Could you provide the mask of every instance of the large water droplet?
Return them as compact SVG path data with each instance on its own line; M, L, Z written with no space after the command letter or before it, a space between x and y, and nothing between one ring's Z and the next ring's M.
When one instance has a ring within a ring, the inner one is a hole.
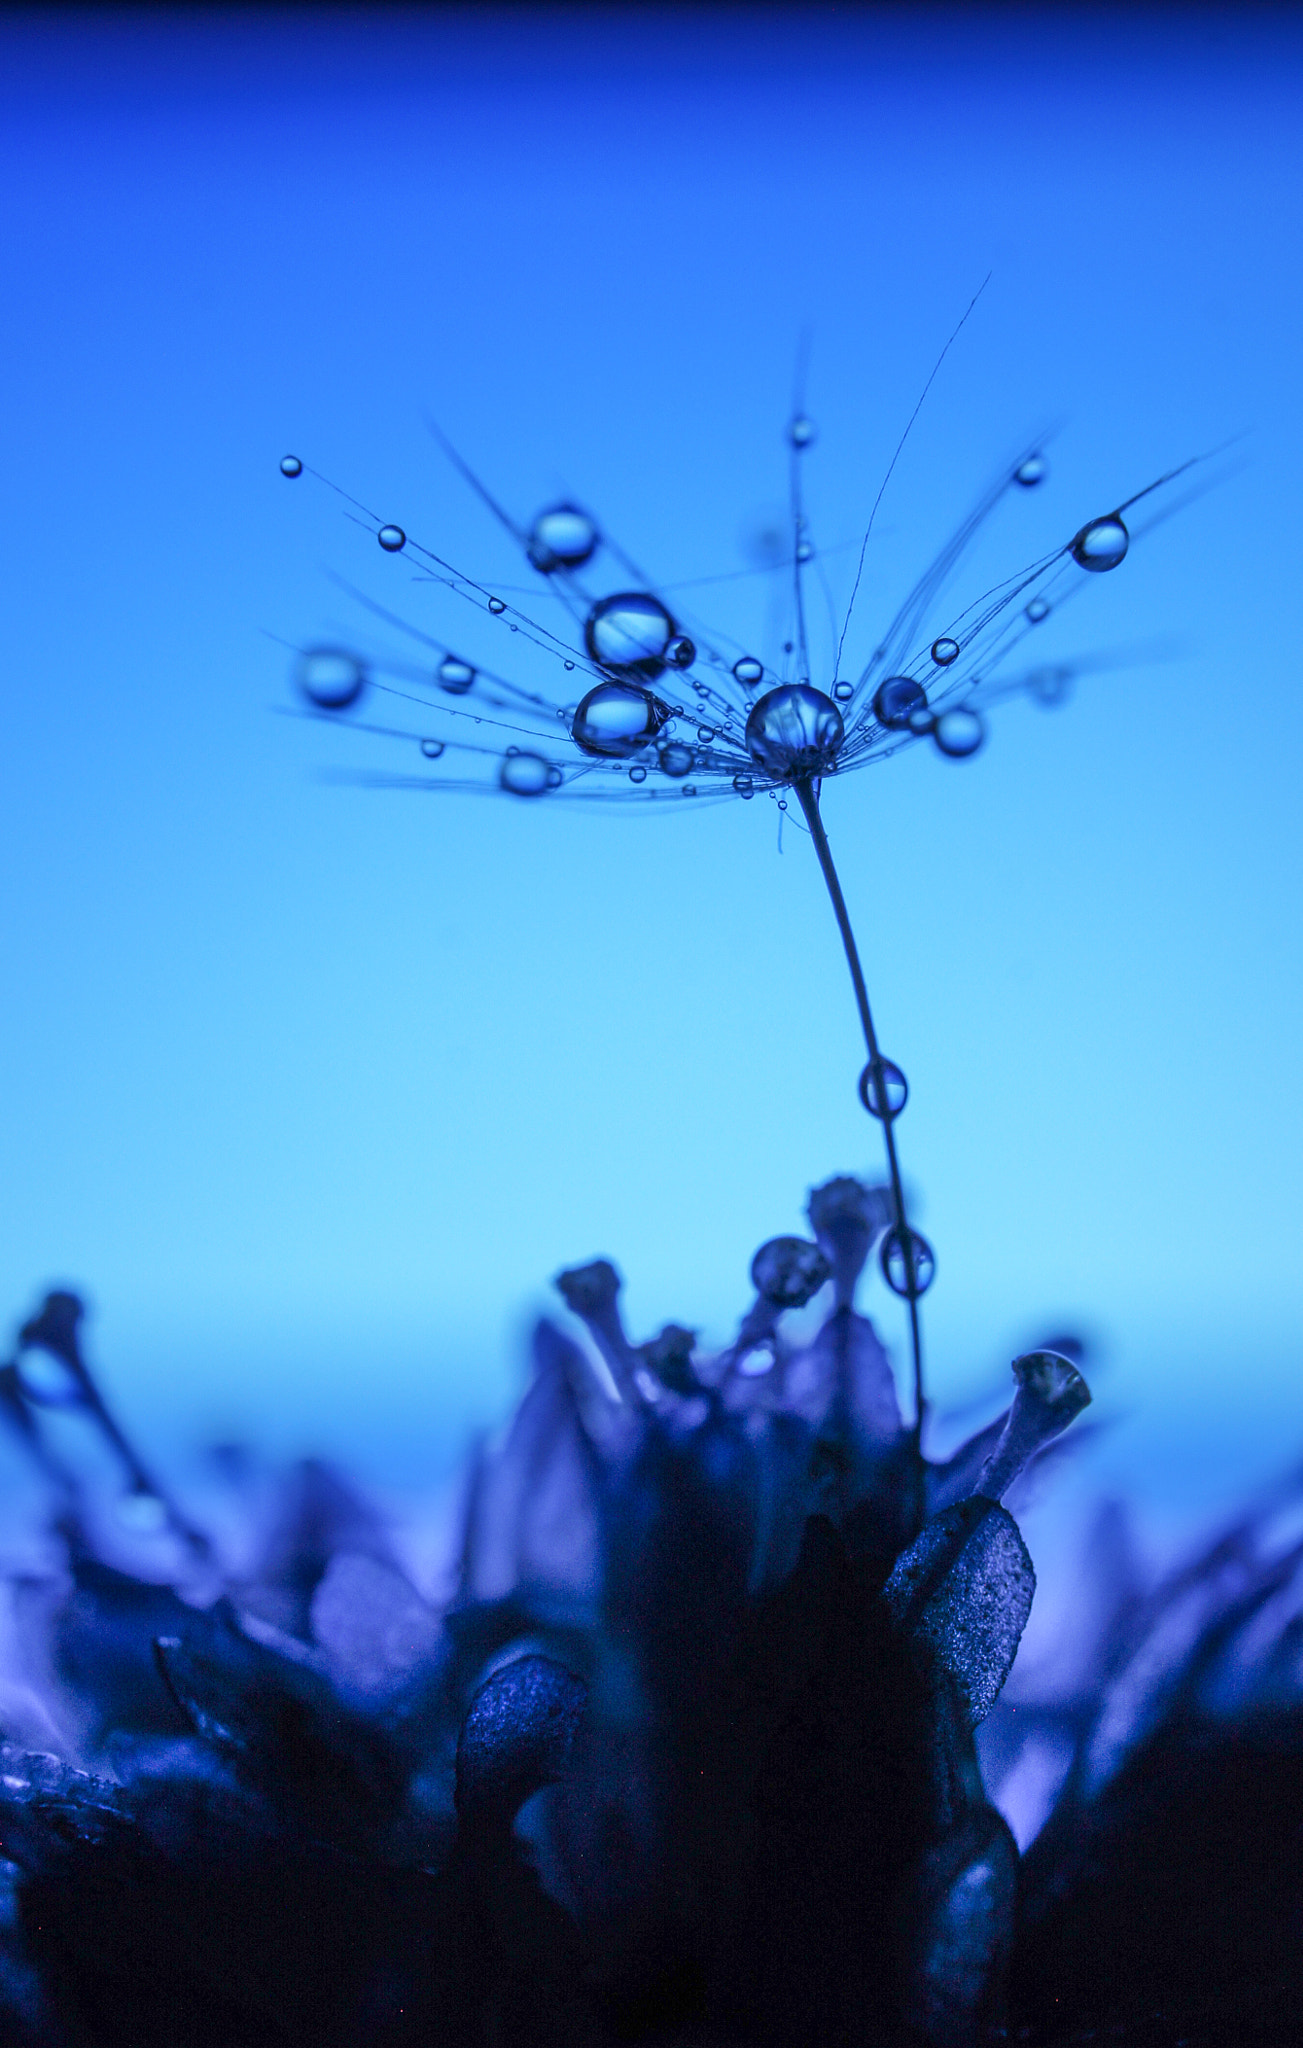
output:
M918 1232L909 1230L907 1241L894 1225L886 1234L880 1252L881 1271L891 1290L906 1299L921 1296L930 1286L935 1274L935 1256L930 1245ZM906 1240L910 1245L910 1257L906 1256Z
M908 1084L902 1071L894 1062L880 1057L876 1063L872 1060L863 1068L858 1085L861 1102L869 1113L885 1121L890 1120L900 1113L908 1099Z
M648 593L619 593L599 601L590 611L584 627L585 646L591 658L606 668L651 679L660 673L665 665L669 642L676 637L674 621L664 605Z
M833 765L845 735L841 714L830 698L806 684L784 685L765 694L751 709L745 731L746 744L753 760L766 774L782 781L826 773Z
M812 420L804 414L798 414L789 423L788 436L791 446L797 449L804 449L812 444L816 435L816 429Z
M765 1242L753 1257L749 1274L758 1294L777 1308L794 1308L804 1306L831 1275L827 1260L817 1244L794 1236L784 1236Z
M527 552L532 565L545 574L580 567L592 557L599 543L598 529L592 519L578 508L568 504L560 504L544 511L536 519L528 537Z
M611 682L598 684L583 697L576 711L571 729L573 739L587 754L620 759L637 752L655 737L670 715L669 707L650 692L633 683Z
M658 754L658 762L663 773L674 779L681 779L691 771L694 758L692 750L687 746L677 742L670 742L660 747Z
M690 667L696 658L696 646L691 639L683 635L676 635L668 644L665 650L665 659L668 664L676 668L683 669Z
M385 524L379 529L377 537L380 547L388 552L399 552L405 547L407 536L402 528L394 524Z
M286 478L293 479L301 475L303 466L301 460L292 454L282 457L279 466L281 474Z
M949 666L958 658L960 651L959 643L951 637L943 636L934 641L930 651L933 662L939 666Z
M1038 596L1029 601L1025 609L1025 616L1031 625L1042 622L1049 614L1051 608L1049 602L1044 598Z
M1034 487L1043 481L1047 473L1047 467L1044 457L1039 453L1034 453L1022 462L1014 472L1014 481L1021 486L1028 488Z
M518 796L537 797L555 786L553 766L540 756L531 752L512 751L502 759L499 778L502 789Z
M350 652L337 648L319 647L306 650L301 654L296 671L296 681L301 691L317 708L333 711L346 709L356 702L363 692L368 678L364 665Z
M425 738L420 741L420 749L423 756L427 759L434 760L440 758L445 750L445 742L432 738Z
M449 653L441 662L436 672L436 679L441 687L450 694L463 695L470 691L475 681L476 671L471 665Z
M1082 528L1070 545L1070 553L1080 567L1094 573L1106 572L1119 565L1129 549L1129 533L1122 519L1115 514L1094 521Z
M746 688L754 687L763 679L764 671L763 664L751 656L743 656L733 666L732 672L735 679Z
M955 706L940 713L936 718L932 733L935 744L942 753L951 758L967 758L979 749L985 737L984 723L977 711L961 706Z
M918 681L905 675L886 678L879 686L873 700L873 713L878 722L890 729L904 730L908 728L911 713L927 707L926 692Z

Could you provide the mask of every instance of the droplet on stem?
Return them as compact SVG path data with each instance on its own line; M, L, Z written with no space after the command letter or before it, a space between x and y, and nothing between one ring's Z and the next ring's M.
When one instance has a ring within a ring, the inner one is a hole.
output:
M592 557L598 545L600 536L593 520L578 508L568 504L559 504L539 514L529 534L527 552L531 564L544 574L581 567Z
M873 700L873 713L879 723L888 728L902 730L909 729L911 714L927 706L926 692L918 681L905 675L886 678L879 686Z
M296 681L301 692L317 708L330 711L341 711L353 705L362 694L368 679L365 667L352 652L337 648L319 647L305 650L300 657L296 672Z
M897 1225L886 1232L880 1252L881 1270L888 1286L903 1299L918 1298L930 1287L935 1274L935 1256L927 1240L918 1232L910 1230L906 1241ZM908 1242L912 1256L906 1257L906 1242Z
M522 797L537 797L556 786L554 767L539 755L525 751L509 751L502 761L499 776L500 785L503 790Z
M585 752L598 757L623 758L639 751L653 739L670 715L669 707L650 692L631 682L610 682L598 684L583 697L576 711L570 731L574 740Z
M858 1083L860 1099L867 1111L882 1120L888 1121L898 1115L905 1105L908 1097L908 1083L902 1071L893 1061L880 1057L876 1061L870 1060L863 1069Z
M1120 516L1113 514L1093 521L1082 528L1071 543L1069 551L1078 566L1092 573L1102 573L1117 567L1125 557L1129 546L1129 532Z
M279 466L281 474L288 479L294 479L301 475L303 467L301 460L296 456L287 454L281 458Z
M475 681L476 670L462 659L449 654L441 662L436 672L436 681L448 694L463 695L470 691Z
M931 734L939 751L948 757L957 759L969 757L980 748L985 738L985 729L983 721L977 712L965 706L954 706L941 712L936 718Z
M378 530L377 539L382 549L388 552L399 552L405 547L407 538L405 531L397 524L385 524Z
M1047 467L1044 457L1039 453L1034 453L1023 461L1014 472L1014 481L1021 486L1027 488L1035 487L1043 481L1047 473Z
M844 737L843 719L832 699L805 683L781 686L766 693L751 709L745 731L746 745L754 761L766 774L782 781L824 774L833 766Z
M666 666L668 645L676 636L675 623L663 604L649 593L625 592L602 599L591 608L584 626L585 647L591 659L610 670L651 680Z
M440 758L445 750L445 742L432 738L423 738L420 743L420 749L423 756L427 759L434 760Z
M960 645L954 638L943 636L934 641L930 651L932 660L936 665L944 667L953 664L960 654Z
M740 658L734 663L732 671L734 678L745 688L755 687L763 678L764 672L763 664L753 657L745 656Z

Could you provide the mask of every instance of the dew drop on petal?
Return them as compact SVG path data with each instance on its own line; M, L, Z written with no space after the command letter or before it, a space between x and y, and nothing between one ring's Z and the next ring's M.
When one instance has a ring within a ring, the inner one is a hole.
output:
M665 660L671 666L682 669L690 667L695 660L697 651L694 642L685 635L677 635L670 641L665 649Z
M590 559L598 547L599 535L595 523L586 513L569 504L559 504L544 511L536 519L528 537L527 552L531 564L543 573L550 574L558 570L579 568Z
M643 765L636 765L628 769L629 781L639 784L646 780L648 770Z
M789 422L788 435L790 445L797 449L804 449L812 444L816 435L816 429L812 420L804 414L798 414Z
M449 653L441 662L436 672L436 680L446 692L456 695L463 695L470 691L475 681L476 671L471 665Z
M647 690L631 682L603 682L586 693L576 710L570 732L577 745L593 756L622 759L638 751L654 738L669 716L669 707Z
M296 456L288 454L281 458L279 466L281 475L289 479L294 479L301 475L303 466L301 460Z
M1014 472L1014 481L1022 487L1030 488L1042 483L1047 473L1047 467L1044 457L1036 452L1023 461Z
M881 1057L876 1063L872 1060L866 1064L860 1076L858 1088L861 1101L868 1112L884 1121L894 1118L904 1107L908 1097L908 1084L902 1071L894 1062Z
M338 648L320 647L303 651L296 669L296 681L303 695L320 710L338 711L350 707L361 696L367 681L367 670L354 654Z
M764 673L763 664L753 657L743 656L733 666L732 672L735 679L746 688L754 687L762 680Z
M405 547L407 538L404 529L394 524L385 524L378 530L377 539L382 549L388 552L399 552Z
M927 701L926 693L921 684L911 677L895 676L885 679L879 686L873 698L873 713L878 722L890 729L904 730L908 728L911 715L918 710L926 709Z
M497 597L489 597L488 602L488 610L495 615L501 615L507 609L505 601Z
M833 688L833 698L839 702L845 702L852 698L854 687L849 681L838 681Z
M692 750L687 746L677 742L671 742L662 746L658 752L658 763L663 773L674 779L681 779L691 771L694 758Z
M905 1299L920 1297L930 1286L935 1274L935 1257L931 1247L921 1233L911 1230L907 1233L913 1259L906 1257L905 1241L899 1228L894 1225L886 1234L881 1247L880 1262L883 1276L891 1290Z
M745 731L746 746L756 764L768 775L783 780L826 773L833 765L844 738L843 719L832 699L805 683L779 686L759 699L749 714Z
M964 706L956 706L942 711L936 718L932 733L934 741L940 752L950 758L965 758L975 753L981 746L985 737L985 725L977 712Z
M432 738L425 738L420 741L420 749L423 756L427 759L434 760L440 758L445 750L445 742Z
M524 751L509 751L502 761L499 774L500 785L503 790L522 797L535 797L556 786L553 766L539 755Z
M670 641L676 637L674 621L661 601L647 593L625 592L602 599L592 607L584 626L585 645L590 658L609 669L650 679L660 673L665 665Z
M754 784L752 778L744 774L740 773L734 776L732 784L735 791L745 800L750 800L754 793Z
M1036 624L1041 622L1048 616L1051 609L1049 602L1042 597L1038 596L1029 601L1025 609L1025 616L1030 624Z
M1102 573L1117 567L1125 557L1129 546L1129 533L1122 519L1115 514L1091 522L1080 530L1070 545L1071 558L1082 568L1093 573Z
M960 651L959 643L951 637L943 636L933 642L930 652L932 660L936 665L944 667L950 665L958 658Z

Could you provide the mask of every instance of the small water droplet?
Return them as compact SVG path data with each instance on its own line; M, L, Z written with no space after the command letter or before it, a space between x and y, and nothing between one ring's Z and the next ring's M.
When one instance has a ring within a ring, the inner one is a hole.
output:
M965 758L975 753L981 746L985 737L984 724L978 712L963 706L955 706L941 712L936 719L932 736L940 752L951 758Z
M783 780L826 773L833 765L844 738L843 718L831 698L805 684L784 685L766 693L751 709L745 731L746 746L756 764L768 775Z
M424 757L431 760L439 759L445 751L445 742L432 738L421 739L420 746L421 752Z
M885 1058L880 1058L876 1063L871 1060L863 1069L858 1084L860 1099L868 1112L884 1121L893 1119L904 1107L908 1097L908 1084L902 1071L895 1063Z
M470 691L475 681L476 670L462 659L449 654L441 662L436 672L436 680L446 692L456 695L463 695Z
M778 809L782 812L786 812L788 808L787 799L781 798L778 801Z
M303 466L301 461L298 457L291 455L286 455L281 458L279 466L281 475L289 479L294 479L301 475Z
M691 748L677 742L670 742L659 748L658 755L658 763L663 773L672 778L679 779L687 775L692 769L694 757Z
M916 736L928 735L935 729L935 716L926 704L911 708L905 721L907 729Z
M909 1231L908 1236L912 1257L906 1255L905 1242L898 1227L894 1226L886 1233L880 1252L880 1265L885 1280L892 1291L906 1299L920 1297L930 1286L935 1274L935 1256L926 1239L916 1231Z
M763 664L753 657L745 656L734 663L732 673L735 679L746 688L754 687L763 679L764 671Z
M501 764L499 776L500 785L504 791L523 797L537 797L556 785L553 780L554 768L539 755L530 752L509 750Z
M745 800L750 800L754 793L754 786L752 778L744 774L740 773L734 776L732 785L735 791Z
M812 444L816 436L816 428L811 419L802 413L792 419L789 425L788 434L790 445L797 449L804 449Z
M873 698L873 713L878 722L890 729L904 730L908 728L911 715L917 710L926 708L927 702L926 692L918 681L905 675L886 678L879 686Z
M1035 624L1042 622L1049 614L1051 607L1047 600L1039 596L1032 599L1025 608L1025 616L1030 623Z
M854 687L849 681L840 681L834 684L833 697L839 702L847 702L853 695Z
M696 658L697 649L693 641L685 635L676 635L668 644L665 650L665 659L669 665L682 669L690 667Z
M1030 488L1042 483L1047 473L1047 467L1044 457L1039 453L1035 453L1023 461L1014 472L1014 481L1022 487Z
M495 615L501 615L507 609L505 601L497 597L489 597L488 602L488 610Z
M598 757L623 758L641 750L659 731L669 716L669 707L647 690L629 682L602 682L589 691L576 709L570 735L585 752Z
M585 645L592 659L609 669L651 680L664 669L669 642L677 636L674 622L664 605L648 593L624 592L602 599L592 607L584 626Z
M368 681L366 668L353 653L337 648L319 647L306 650L301 654L296 670L296 681L304 696L320 710L338 711L351 707L361 695Z
M1129 533L1122 519L1115 514L1091 522L1080 530L1070 545L1070 553L1079 566L1093 573L1101 573L1117 567L1125 557L1129 546Z
M544 511L535 520L527 542L527 554L532 565L545 574L577 568L586 563L595 552L600 538L595 523L586 513L569 504L560 504Z
M643 765L635 765L628 770L629 779L635 783L641 783L646 780L648 770Z
M796 551L796 558L798 562L803 563L809 561L812 557L814 552L812 544L806 540L801 540L798 544Z
M942 636L933 642L931 649L931 658L936 665L944 667L952 664L959 657L960 647L957 641L947 636Z
M696 797L698 791L696 785L684 784L682 790L683 797Z
M575 666L574 660L566 659L563 664L565 671L572 672Z
M798 1237L784 1236L768 1241L759 1248L751 1263L750 1278L759 1296L779 1308L798 1308L806 1305L831 1276L831 1270L824 1254L817 1244Z
M399 552L405 547L407 538L404 529L394 524L385 524L379 529L377 537L380 547L388 552Z
M714 728L705 725L698 727L697 738L700 743L707 745L713 742L717 736Z

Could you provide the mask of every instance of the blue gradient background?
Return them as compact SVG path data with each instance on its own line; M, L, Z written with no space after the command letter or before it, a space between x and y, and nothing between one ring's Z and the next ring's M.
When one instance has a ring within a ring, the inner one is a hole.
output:
M1012 703L970 765L918 751L830 787L825 809L864 943L884 1041L912 1078L904 1157L941 1264L927 1319L936 1398L977 1399L1046 1326L1083 1325L1100 1340L1100 1409L1124 1419L1097 1455L1162 1498L1210 1506L1303 1439L1299 972L1301 24L1286 14L528 14L8 18L2 22L5 528L3 1172L0 1299L17 1318L56 1279L88 1289L104 1378L151 1449L241 1430L277 1450L323 1449L400 1488L446 1472L470 1423L499 1413L520 1371L520 1338L557 1267L605 1251L622 1264L636 1334L671 1316L725 1333L757 1241L798 1224L810 1183L879 1160L854 1094L855 1016L809 845L761 803L651 816L380 793L330 782L322 768L406 766L366 742L287 719L285 640L366 636L330 569L457 640L463 616L275 463L288 447L473 572L526 579L423 428L430 410L520 514L570 489L666 580L741 568L745 526L782 502L784 425L800 332L813 329L811 503L816 542L853 537L941 344L986 272L993 278L931 392L885 502L863 593L862 646L989 475L1026 436L1057 419L1051 483L1000 514L983 561L1008 570L1187 455L1243 432L1230 473L1045 630L1045 655L1166 645L1167 659L1099 674L1058 713ZM722 584L716 616L754 638L762 594ZM897 1344L901 1317L876 1284L874 1309Z

